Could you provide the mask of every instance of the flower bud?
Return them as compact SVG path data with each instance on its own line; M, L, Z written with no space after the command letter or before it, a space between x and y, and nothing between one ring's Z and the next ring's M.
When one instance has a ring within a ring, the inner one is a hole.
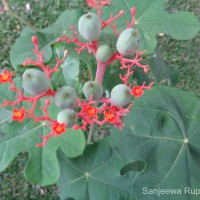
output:
M61 111L60 111L57 116L57 120L60 124L65 123L66 123L67 127L69 128L73 126L73 125L77 123L78 117L76 113L73 109L65 109Z
M22 78L22 86L26 92L34 96L35 96L47 91L48 90L50 86L50 82L45 73L42 71L35 69L28 69L23 73Z
M100 20L96 14L92 13L88 13L80 17L78 24L78 29L81 36L86 40L92 42L90 41L94 41L98 39L100 35L101 31L101 24Z
M57 107L62 108L74 108L77 104L77 96L76 92L74 88L70 86L65 86L61 87L58 91L57 90L54 97L54 101Z
M49 106L51 102L50 103L50 99L46 99L45 102L45 106L48 107Z
M128 104L132 99L131 89L126 85L124 84L118 84L120 85L116 85L111 91L111 104L112 104L118 107L122 107Z
M93 81L89 81L85 83L83 87L83 92L87 100L89 100L91 97L92 94L92 98L94 101L98 101L101 97L103 93L103 90L102 85L97 82Z
M109 60L112 56L114 52L114 50L112 46L113 45L102 44L104 45L99 46L97 50L96 55L97 60L103 63L109 61Z
M118 52L122 54L123 55L133 55L131 54L135 53L139 46L140 42L140 36L138 32L138 30L131 28L127 28L129 29L124 30L120 35L117 41L116 47L117 47Z

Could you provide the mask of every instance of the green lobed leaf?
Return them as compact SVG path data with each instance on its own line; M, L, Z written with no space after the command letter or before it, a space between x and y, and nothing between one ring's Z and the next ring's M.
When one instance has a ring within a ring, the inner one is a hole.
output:
M76 158L70 159L63 155L64 154L59 154L59 158L61 167L61 176L59 180L57 185L60 190L60 194L61 200L67 199L71 197L76 200L105 200L109 199L118 200L135 200L134 195L132 189L132 183L134 179L137 175L138 167L135 165L139 165L139 161L131 166L125 167L127 163L126 161L118 157L113 150L110 145L109 137L100 142L86 147L83 155ZM123 169L123 175L119 174L121 169Z
M169 64L166 60L164 60L159 47L157 46L154 52L150 58L148 59L148 63L151 70L155 78L158 82L165 81L166 81L169 86L175 85L178 79L178 72L171 66Z
M181 200L196 200L197 198L195 194L192 195L184 192L186 187L194 190L199 188L199 184L200 176L198 171L200 163L200 139L199 134L200 128L199 124L200 118L200 104L198 99L193 94L176 89L162 86L155 86L152 90L148 91L140 98L134 101L134 107L124 121L125 125L122 132L115 129L113 129L112 134L111 143L115 152L120 156L128 160L144 160L146 163L146 168L137 178L133 184L136 200L156 200L161 198L167 200ZM160 197L156 192L152 193L149 189L176 189L181 189L181 194L162 194ZM148 192L143 192L146 187Z
M198 33L200 29L200 24L198 20L193 13L187 12L168 13L164 9L166 1L164 0L122 0L124 1L112 0L112 6L110 6L103 8L103 12L102 17L105 20L109 18L111 11L115 16L120 10L124 10L126 12L122 16L115 21L117 25L117 29L119 32L123 31L126 27L126 22L131 22L131 15L130 10L132 7L136 7L136 16L135 14L136 22L134 27L138 28L140 32L142 37L141 42L141 49L145 49L147 53L153 53L157 43L156 36L159 33L164 33L170 36L175 39L185 40L190 39ZM107 34L111 33L111 28L107 28L109 29L105 29L104 33ZM112 37L109 37L110 40L113 40Z
M39 184L43 186L55 183L58 179L60 175L60 169L56 152L59 148L69 157L75 157L82 154L85 147L85 137L82 131L79 130L75 131L71 129L67 129L67 133L61 135L57 137L49 139L49 140L46 146L37 148L36 145L41 142L40 136L48 134L51 131L49 127L42 123L33 124L33 119L26 119L21 123L13 121L9 118L6 120L1 120L0 125L0 133L2 133L0 139L0 171L4 170L20 152L28 152L29 156L25 170L25 177L31 182L35 184ZM2 95L10 100L14 99L10 91L7 94L8 88L5 86L8 84L2 84L0 87L0 91ZM58 112L58 110L53 103L50 105L49 112L51 116L55 119ZM34 114L39 115L43 114L41 112L40 105L44 106L44 101L40 100ZM26 107L26 103L22 105ZM2 113L5 110L1 110Z
M82 85L79 81L79 79L80 64L79 60L75 58L67 57L63 64L62 65L62 71L66 84L75 88L78 93L82 93Z

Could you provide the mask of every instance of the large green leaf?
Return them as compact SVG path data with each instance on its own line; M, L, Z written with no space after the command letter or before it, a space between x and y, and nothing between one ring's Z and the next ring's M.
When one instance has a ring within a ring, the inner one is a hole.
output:
M26 119L21 123L16 122L11 120L11 113L4 109L1 109L0 122L0 171L4 170L17 155L21 152L29 152L29 157L25 171L25 177L31 182L36 184L45 185L51 184L55 183L58 179L60 175L60 170L58 161L56 153L58 148L61 148L64 153L69 157L75 157L82 154L85 147L85 139L84 135L82 131L73 131L72 129L68 129L66 133L58 137L50 139L45 147L41 147L37 148L36 145L41 142L40 136L48 134L51 130L42 123L33 124L33 119ZM7 93L8 89L5 84L0 86L0 90L2 97L12 100L13 94L11 92ZM51 116L55 118L58 111L52 104L49 110ZM40 105L44 105L44 101L39 101L38 106L35 111L35 115L41 115ZM2 111L8 118L3 118Z
M70 159L60 153L61 176L58 182L58 186L60 190L60 196L62 200L72 197L76 200L123 200L134 200L134 197L132 189L132 184L133 180L138 173L136 167L133 172L126 173L123 171L128 171L126 166L125 166L127 162L117 156L110 146L109 138L107 138L102 141L93 145L88 146L85 150L83 155L76 158ZM120 172L121 169L123 169L121 173Z
M121 17L116 20L118 29L120 32L126 28L126 21L131 22L131 15L130 10L132 7L136 7L136 12L135 19L136 17L136 22L135 26L139 29L142 37L141 44L141 49L146 49L148 53L152 53L155 48L157 43L156 36L159 33L164 33L170 35L172 38L184 40L189 39L193 37L197 34L200 29L200 24L196 18L193 13L186 12L168 13L164 10L166 0L123 0L121 1L117 0L113 0L112 7L104 7L102 18L107 19L112 12L115 16L120 10L124 10L125 12ZM109 34L110 29L108 29L104 31ZM111 41L113 39L110 37Z
M146 167L143 173L138 176L133 185L135 194L137 200L158 200L156 199L175 200L194 200L199 199L194 195L185 194L185 188L187 187L194 190L200 187L199 179L200 180L199 170L200 162L200 135L199 137L200 129L199 123L200 119L200 102L193 94L173 88L169 88L162 86L158 86L147 92L142 97L134 101L134 107L125 120L125 125L122 132L121 132L113 128L112 139L112 145L115 152L120 156L129 160L136 160L140 159L146 161ZM160 196L156 192L152 193L149 189L159 189L159 188L164 190L169 189L180 189L182 194L175 194L173 195L167 194ZM147 192L144 188L148 188Z

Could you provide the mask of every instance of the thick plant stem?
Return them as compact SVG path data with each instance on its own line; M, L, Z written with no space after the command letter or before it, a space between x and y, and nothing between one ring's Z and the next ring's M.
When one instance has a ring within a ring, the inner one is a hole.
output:
M101 84L102 84L105 71L106 67L107 67L107 63L105 63L97 62L97 69L96 74L95 81ZM86 144L89 144L91 141L94 128L94 124L93 122L90 126L89 133L87 139Z
M93 132L94 128L94 124L93 122L90 126L90 127L87 139L86 144L90 144Z
M97 68L95 81L101 84L102 84L105 71L106 67L107 67L107 63L105 63L97 62Z
M39 29L33 26L22 18L17 15L9 9L7 11L9 14L23 23L28 27L35 32L38 32L39 30Z

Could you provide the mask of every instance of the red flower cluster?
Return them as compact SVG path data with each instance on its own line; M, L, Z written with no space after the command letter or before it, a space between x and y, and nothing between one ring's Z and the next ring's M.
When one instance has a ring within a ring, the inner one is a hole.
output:
M9 89L17 94L14 101L4 100L4 103L0 105L0 107L7 106L14 106L24 102L25 101L32 105L29 109L22 107L19 109L13 109L13 114L12 119L21 123L26 118L30 118L34 119L34 123L41 122L45 122L45 126L51 126L51 133L40 137L44 140L36 146L45 146L50 137L55 137L67 132L67 123L58 123L58 121L53 119L49 116L48 108L51 103L49 98L45 99L45 105L40 107L43 112L43 116L36 116L34 112L37 105L38 100L48 97L53 97L55 96L55 92L50 87L47 91L35 96L25 96L22 90L18 89L12 79L14 73L4 70L0 76L0 83L9 83L10 87ZM97 101L93 101L92 96L90 100L85 100L78 98L77 112L76 113L79 119L77 124L73 125L73 129L79 129L86 130L94 123L95 123L101 126L107 123L111 124L115 127L123 128L123 119L131 109L132 105L130 102L126 107L117 107L112 104L110 98L101 98ZM104 73L107 67L112 63L118 59L121 63L121 68L119 68L125 72L119 75L124 85L128 86L134 98L143 95L145 89L151 89L152 83L147 86L144 84L141 86L134 86L133 88L129 80L133 72L133 68L137 66L143 69L145 73L148 72L148 66L140 63L141 59L141 55L145 53L136 51L134 59L128 59L122 56L117 50L108 61L104 63L97 61L97 69L95 82L102 84ZM57 72L59 67L66 58L68 51L65 51L62 59L60 60L56 57L56 63L53 68L49 65L44 64L44 53L39 51L38 40L36 36L32 36L32 41L34 45L33 51L36 56L35 61L29 58L23 63L24 67L32 65L41 69L45 73L47 78L50 79L52 74ZM58 43L64 41L68 43L75 43L77 46L76 51L80 54L84 49L88 49L88 53L97 53L98 44L98 40L84 43L79 40L77 31L75 29L72 25L73 34L72 39L68 38L65 34L62 38L57 39ZM116 29L116 25L112 22L123 15L124 11L120 11L116 16L112 16L106 21L101 20L101 29L103 29L109 25L113 30L116 37L120 36L119 35ZM98 15L100 18L101 12L101 7L111 3L111 0L87 0L87 6L98 9ZM132 17L130 23L127 22L127 28L129 28L136 22L134 17L136 9L132 7L131 12Z

